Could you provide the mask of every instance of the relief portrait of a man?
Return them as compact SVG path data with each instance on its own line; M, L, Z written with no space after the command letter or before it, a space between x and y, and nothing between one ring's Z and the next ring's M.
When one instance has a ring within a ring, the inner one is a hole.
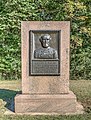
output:
M34 58L41 59L58 59L58 55L57 50L53 49L55 48L50 47L50 43L51 37L49 34L46 34L42 35L39 39L40 43L41 41L41 46L43 47L40 48L35 50L34 53Z

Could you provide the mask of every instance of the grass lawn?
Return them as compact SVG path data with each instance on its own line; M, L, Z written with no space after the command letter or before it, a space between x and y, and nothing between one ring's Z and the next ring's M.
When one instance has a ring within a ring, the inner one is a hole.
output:
M4 112L8 109L10 109L12 104L11 104L14 99L14 98L16 94L21 92L21 84L20 86L21 81L0 81L0 120L91 120L91 80L78 80L80 81L71 80L70 83L70 88L76 95L79 102L81 102L84 107L85 111L85 114L81 115L71 115L63 116L65 115L61 116L63 115L57 116L38 116L22 115L23 116L19 115L4 115Z

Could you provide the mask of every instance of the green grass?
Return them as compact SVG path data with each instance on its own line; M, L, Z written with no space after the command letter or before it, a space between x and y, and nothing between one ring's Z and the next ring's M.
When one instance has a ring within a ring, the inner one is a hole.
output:
M74 80L72 81L71 79L70 84L70 89L76 94L77 98L78 101L81 102L84 107L86 112L90 113L91 111L91 80L77 80L79 81Z
M77 81L74 80L70 81L70 89L76 94L77 98L78 101L81 102L84 107L85 111L85 114L81 115L73 115L61 116L63 115L57 116L38 116L22 115L23 116L19 115L4 115L4 113L6 110L11 108L11 104L13 100L14 102L14 98L17 93L20 93L21 89L21 84L20 86L21 81L0 81L0 120L91 120L91 81L89 80L85 81L87 80L81 80Z

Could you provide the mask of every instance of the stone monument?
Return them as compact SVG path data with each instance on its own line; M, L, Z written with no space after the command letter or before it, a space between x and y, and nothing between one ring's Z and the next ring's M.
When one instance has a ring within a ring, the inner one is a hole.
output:
M17 113L42 114L67 114L76 113L77 111L77 106L76 97L73 92L69 90L69 59L70 39L70 22L68 21L23 21L21 24L22 54L22 94L20 94L16 95L15 100L15 112Z

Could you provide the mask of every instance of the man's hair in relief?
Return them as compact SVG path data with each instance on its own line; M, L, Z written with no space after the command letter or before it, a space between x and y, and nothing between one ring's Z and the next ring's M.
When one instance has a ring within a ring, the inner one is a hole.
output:
M51 40L51 36L48 34L44 34L46 35L42 35L39 39L40 42L42 42L44 38L44 37L48 37L48 40Z

